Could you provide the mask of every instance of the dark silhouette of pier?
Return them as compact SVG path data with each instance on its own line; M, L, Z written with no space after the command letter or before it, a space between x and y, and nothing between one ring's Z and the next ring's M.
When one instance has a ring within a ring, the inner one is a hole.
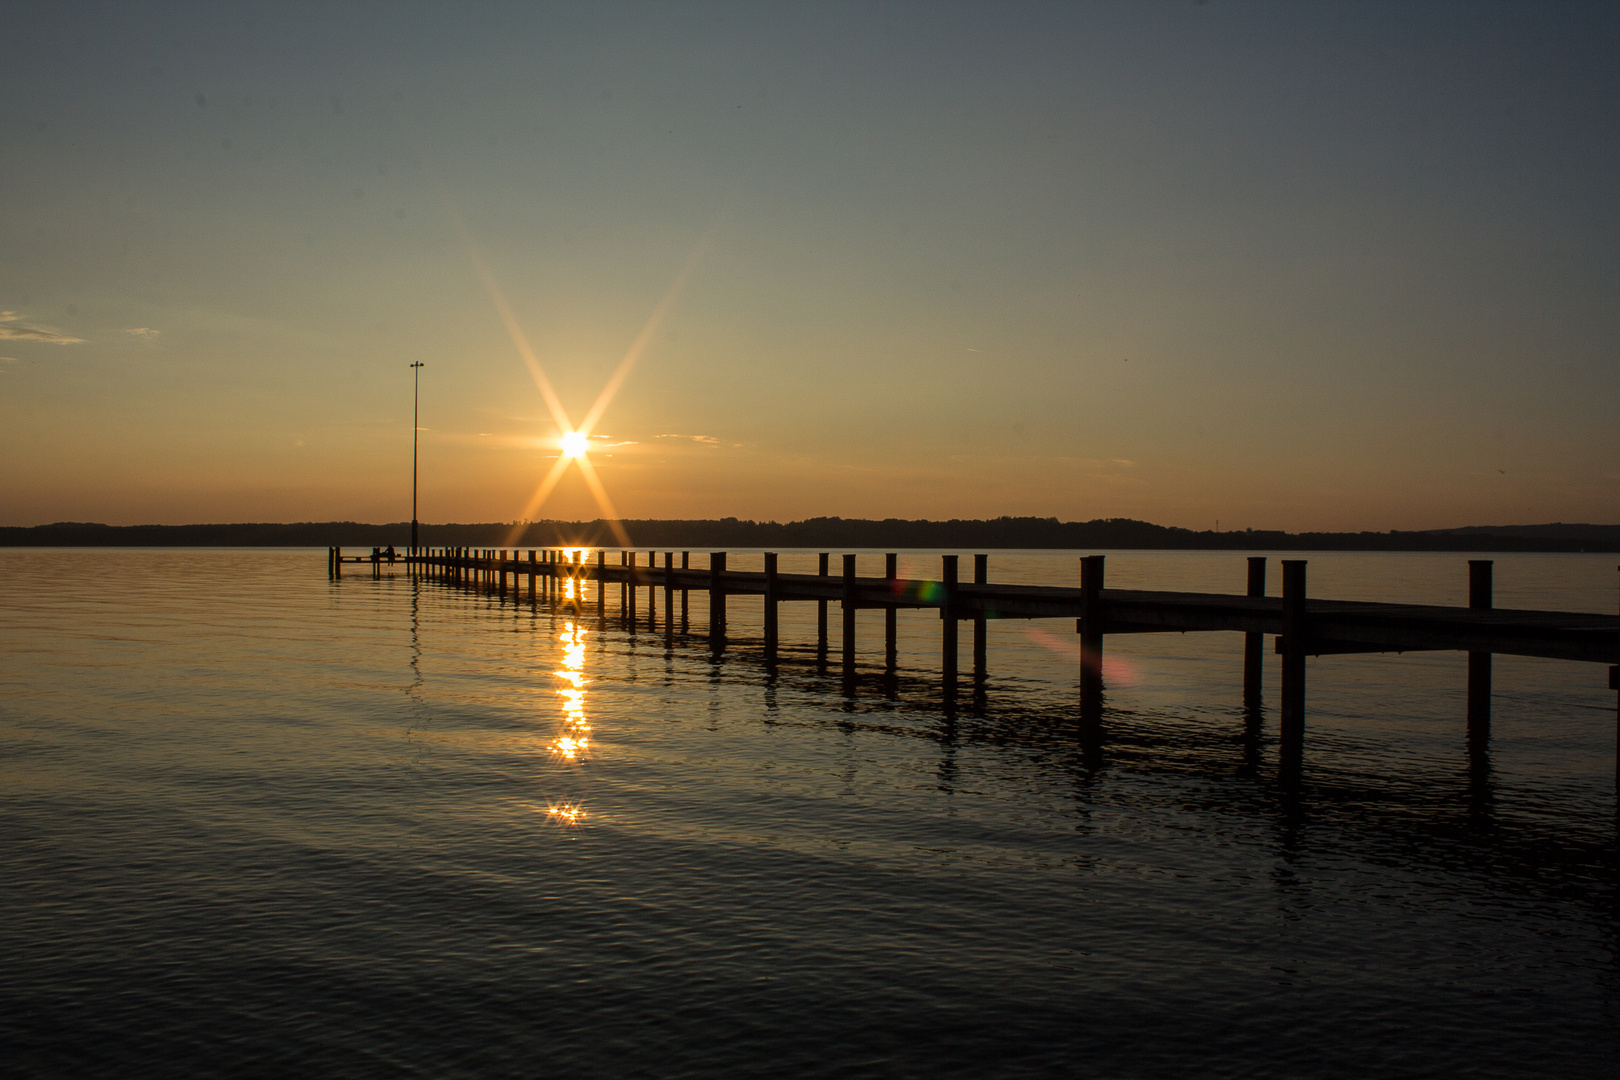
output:
M677 593L682 630L687 630L690 592L708 594L708 643L717 653L726 650L728 596L761 596L765 662L774 664L779 652L778 605L809 601L818 604L818 659L828 659L828 605L836 603L842 611L841 664L851 686L857 668L855 612L865 607L885 610L885 667L896 667L896 612L903 608L937 608L941 622L940 693L945 708L954 710L959 692L959 625L972 622L974 682L984 684L988 619L1073 619L1080 642L1078 717L1082 733L1095 730L1102 716L1104 645L1109 634L1235 632L1246 635L1242 680L1246 710L1260 716L1265 635L1272 635L1280 664L1280 741L1285 769L1300 762L1305 732L1307 657L1348 653L1453 650L1468 653L1467 730L1471 747L1483 747L1490 737L1491 656L1504 654L1608 665L1608 686L1620 692L1620 617L1587 613L1494 608L1491 560L1469 560L1468 607L1341 601L1307 596L1307 561L1283 559L1281 596L1265 596L1267 557L1249 556L1244 594L1108 589L1103 555L1081 557L1079 587L988 583L988 555L974 555L972 581L961 581L958 555L944 555L939 579L900 578L895 554L886 555L883 577L859 577L856 554L843 554L841 573L831 573L829 553L822 553L816 574L779 573L777 553L765 553L763 571L731 571L726 552L710 552L707 566L693 567L690 552L644 552L619 550L613 562L606 550L552 549L527 550L431 548L404 555L375 549L367 556L345 556L340 548L329 548L328 574L336 579L348 564L365 564L374 576L391 564L446 582L520 594L525 584L529 597L585 607L583 584L593 583L597 614L605 616L606 586L619 584L621 609L635 622L638 592L648 589L648 621L656 623L656 591L663 590L665 632L674 633ZM1620 773L1620 725L1617 721L1617 779Z

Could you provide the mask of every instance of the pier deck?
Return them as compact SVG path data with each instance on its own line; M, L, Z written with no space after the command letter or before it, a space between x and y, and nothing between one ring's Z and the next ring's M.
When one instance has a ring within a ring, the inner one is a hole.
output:
M1084 726L1100 715L1103 642L1109 634L1240 631L1246 635L1245 701L1257 709L1264 635L1271 635L1282 660L1281 722L1285 754L1297 748L1303 733L1305 657L1346 653L1451 650L1469 653L1468 718L1470 738L1489 736L1490 657L1497 654L1620 665L1620 615L1493 608L1490 560L1469 560L1469 607L1330 600L1306 596L1304 560L1283 560L1282 596L1265 596L1265 557L1249 557L1247 593L1223 594L1104 588L1102 555L1081 558L1080 587L988 583L986 555L975 555L973 582L958 581L958 556L943 555L940 579L899 578L896 555L887 555L885 576L856 576L854 555L843 556L843 574L831 573L828 554L821 554L819 574L777 573L777 555L766 553L764 571L730 571L725 552L710 553L708 567L691 567L690 552L664 552L661 566L656 554L621 550L615 563L599 548L589 560L577 549L513 551L438 548L398 555L394 566L456 583L518 591L526 578L530 597L547 596L570 603L583 606L581 584L593 583L599 613L609 584L620 585L627 611L633 614L638 589L665 590L666 630L672 626L673 596L697 591L709 595L709 640L714 649L725 648L727 596L761 596L764 603L764 641L768 662L777 654L777 603L814 601L820 606L819 645L826 650L828 604L843 610L843 663L849 675L855 670L855 611L885 608L887 663L895 664L895 611L904 608L937 608L942 622L941 689L948 708L956 699L958 623L973 623L975 671L983 675L986 621L1001 619L1074 619L1081 640L1080 719ZM345 564L367 564L375 575L390 563L385 555L349 556L330 548L328 574L339 577ZM1620 690L1620 666L1609 667L1608 686Z

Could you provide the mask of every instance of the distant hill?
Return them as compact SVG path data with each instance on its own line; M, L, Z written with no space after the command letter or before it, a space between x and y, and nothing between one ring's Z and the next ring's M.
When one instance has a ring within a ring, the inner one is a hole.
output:
M1620 525L1562 524L1466 527L1440 530L1373 532L1194 531L1123 518L1064 523L1055 518L1008 517L980 520L850 519L824 517L784 523L735 519L624 521L622 525L636 546L664 549L737 548L967 548L1308 550L1620 552ZM350 522L110 526L101 524L64 522L33 527L0 527L0 546L284 546L403 547L409 542L410 523L373 524ZM421 525L418 532L424 545L485 547L618 546L611 524L601 519L587 522L490 523Z

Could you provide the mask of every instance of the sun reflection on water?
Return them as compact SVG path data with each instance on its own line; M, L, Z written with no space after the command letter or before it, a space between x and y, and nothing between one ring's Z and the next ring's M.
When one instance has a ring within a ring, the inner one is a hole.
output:
M589 682L584 673L586 630L579 624L569 620L558 640L563 645L562 668L552 673L564 684L555 691L563 700L563 730L552 743L551 751L569 761L576 761L588 750L590 729L585 712L585 688Z
M547 806L547 815L561 825L570 826L577 824L585 815L583 809L576 804L566 803Z

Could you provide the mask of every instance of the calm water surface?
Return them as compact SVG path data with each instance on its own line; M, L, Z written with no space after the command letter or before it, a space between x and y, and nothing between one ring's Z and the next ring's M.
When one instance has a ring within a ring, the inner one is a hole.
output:
M355 573L327 582L322 551L1 551L0 563L0 1061L17 1076L271 1075L372 1076L1609 1076L1620 1047L1614 697L1602 667L1498 657L1491 747L1471 755L1464 736L1465 658L1445 653L1311 660L1304 786L1292 793L1277 784L1274 658L1261 726L1245 721L1238 634L1109 638L1104 743L1083 750L1075 736L1077 646L1072 623L992 623L987 680L974 687L968 662L956 716L939 707L937 616L902 612L900 671L882 672L882 613L860 613L862 671L852 694L816 661L814 604L784 607L785 662L769 672L758 657L758 601L732 599L730 648L710 653L702 595L691 596L691 635L647 625L626 626L612 585L605 618L428 582ZM1311 554L1313 595L1464 604L1463 556ZM1611 612L1617 599L1614 556L1499 556L1497 605ZM1108 557L1110 586L1242 591L1242 555L1123 552ZM1076 584L1075 553L997 553L991 580ZM901 566L934 577L938 556L916 551ZM813 567L802 553L782 556L784 572Z

